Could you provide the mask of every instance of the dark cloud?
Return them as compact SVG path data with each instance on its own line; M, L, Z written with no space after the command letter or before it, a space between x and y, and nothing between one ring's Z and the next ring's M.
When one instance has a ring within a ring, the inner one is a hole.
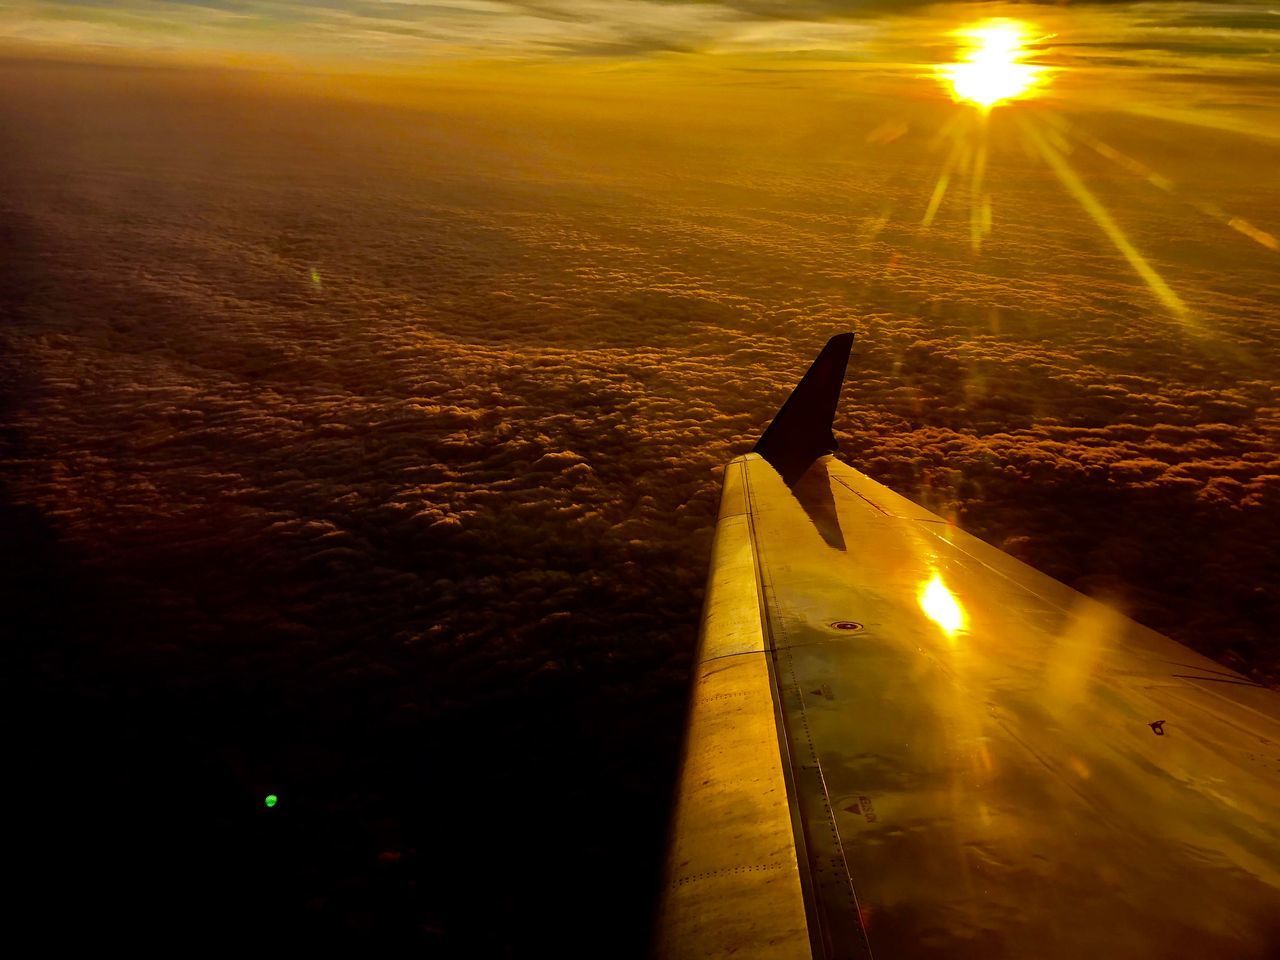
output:
M722 464L750 445L830 331L859 328L840 427L846 457L868 472L1072 584L1113 598L1143 620L1264 680L1278 676L1273 626L1280 611L1280 388L1276 382L1280 281L1271 252L1086 148L1072 162L1193 309L1193 325L1169 317L1066 192L993 123L989 171L996 227L975 258L966 196L953 194L928 232L918 226L942 160L913 116L868 147L879 116L741 134L726 116L639 129L627 115L569 122L556 112L474 117L249 93L218 81L141 84L130 71L65 71L27 66L5 70L3 338L9 597L31 683L23 723L39 733L27 761L55 824L35 877L90 913L94 938L138 927L126 904L144 898L151 936L199 928L216 940L265 929L264 944L483 956L643 952ZM1092 137L1215 184L1214 202L1275 228L1280 198L1262 177L1267 150L1236 139L1190 152L1180 129L1093 117Z

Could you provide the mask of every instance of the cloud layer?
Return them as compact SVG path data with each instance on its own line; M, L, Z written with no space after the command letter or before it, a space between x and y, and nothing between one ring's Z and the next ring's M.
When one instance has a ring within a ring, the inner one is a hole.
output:
M1190 306L1194 323L1171 316L1011 127L994 125L987 173L994 227L976 257L964 176L927 230L920 225L942 162L929 112L877 112L873 102L796 107L783 117L672 102L632 115L626 103L522 101L519 110L414 110L246 91L224 80L81 68L7 67L3 212L6 473L18 620L29 625L33 708L48 737L37 768L72 797L92 788L99 811L63 810L62 837L108 867L127 856L170 880L143 885L179 926L210 913L269 923L287 942L370 943L474 956L553 942L572 955L605 938L638 956L662 838L722 462L748 449L820 344L836 329L858 328L839 432L850 462L1068 582L1114 599L1142 620L1263 680L1275 681L1280 528L1280 277L1274 252L1226 225L1229 213L1272 232L1280 223L1280 193L1263 176L1270 148L1228 137L1191 150L1179 128L1085 116L1058 130L1091 189ZM1157 157L1173 193L1115 157ZM283 797L274 821L257 807L268 790Z

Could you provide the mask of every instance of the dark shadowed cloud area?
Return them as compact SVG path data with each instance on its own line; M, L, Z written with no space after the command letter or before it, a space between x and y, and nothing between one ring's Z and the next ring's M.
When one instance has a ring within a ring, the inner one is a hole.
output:
M983 178L957 159L948 193L937 190L952 144L938 139L958 108L939 95L887 100L845 83L741 69L716 81L477 80L422 95L279 83L248 73L12 61L0 66L0 426L6 647L24 684L9 702L30 859L26 890L47 942L107 942L188 953L193 946L423 956L642 956L658 878L722 463L749 448L826 337L852 326L858 334L837 430L848 462L1051 574L1267 684L1280 680L1280 253L1276 141L1229 128L1089 109L991 114ZM1266 94L1244 82L1203 89L1209 109L1255 117ZM1108 223L1177 298L1169 302L1124 253Z

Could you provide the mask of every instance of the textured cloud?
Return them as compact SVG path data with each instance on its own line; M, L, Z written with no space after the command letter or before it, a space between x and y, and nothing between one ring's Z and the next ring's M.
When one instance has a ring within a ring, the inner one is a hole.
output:
M993 15L1025 16L1053 33L1062 22L1073 26L1057 43L1081 57L1130 50L1151 58L1180 52L1223 57L1269 56L1280 24L1265 1L1134 3L1123 0L1094 0L1072 4L1068 15L1059 3L932 2L905 0L684 0L448 0L439 3L408 0L333 0L320 4L285 0L207 0L200 2L65 0L53 3L16 3L0 12L0 36L12 42L142 50L158 53L219 54L410 64L463 57L540 58L569 56L623 58L654 54L743 52L793 54L800 51L853 60L901 63L935 34L944 43L946 29L966 20ZM1084 35L1070 36L1086 24Z
M57 818L42 876L103 905L92 932L135 927L122 901L143 894L158 924L234 938L259 920L289 945L378 945L478 957L554 943L562 953L639 953L662 837L722 462L750 446L821 342L835 329L859 329L839 431L851 462L1068 582L1114 599L1145 621L1264 680L1275 680L1280 528L1280 278L1274 252L1227 223L1243 215L1261 231L1280 231L1273 147L1222 134L1189 144L1180 128L1086 115L1056 128L1090 187L1191 308L1192 324L1171 315L1011 128L993 121L988 164L993 230L975 256L970 197L957 185L927 229L920 224L943 162L932 105L890 110L852 97L723 101L696 90L659 103L525 96L515 107L413 109L270 93L220 78L12 65L4 69L3 350L9 597L33 676L25 723L43 732L32 763ZM126 884L116 866L126 858L152 877ZM283 798L273 820L258 805L269 789Z

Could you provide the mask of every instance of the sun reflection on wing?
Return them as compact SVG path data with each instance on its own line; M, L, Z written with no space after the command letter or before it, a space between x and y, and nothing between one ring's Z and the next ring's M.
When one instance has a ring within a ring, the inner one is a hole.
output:
M918 596L919 605L925 614L938 625L949 638L964 628L966 623L965 613L956 597L943 581L939 573L934 573L933 577L921 587Z

